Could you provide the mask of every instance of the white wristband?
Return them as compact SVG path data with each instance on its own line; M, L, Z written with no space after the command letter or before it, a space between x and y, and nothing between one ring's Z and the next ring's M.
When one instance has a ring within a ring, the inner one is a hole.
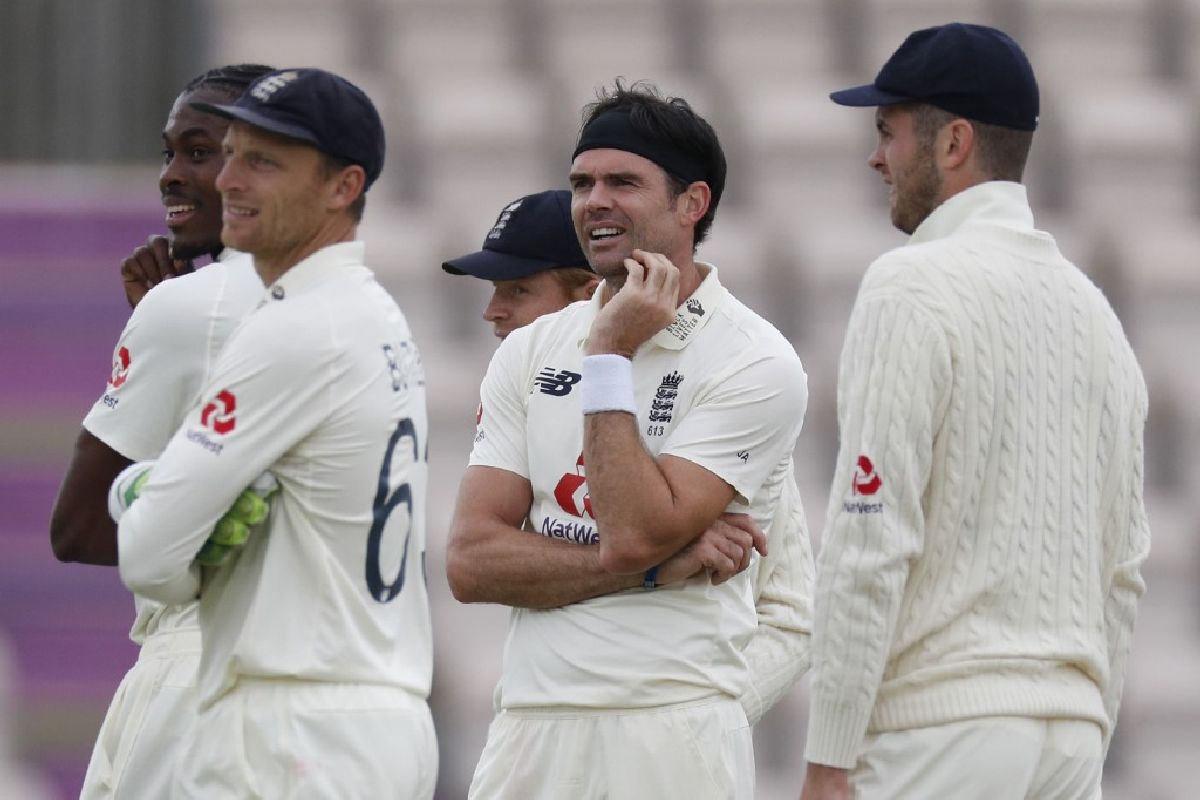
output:
M634 391L631 360L617 354L598 354L583 357L582 366L581 388L582 410L585 415L608 411L622 411L636 416L637 409Z

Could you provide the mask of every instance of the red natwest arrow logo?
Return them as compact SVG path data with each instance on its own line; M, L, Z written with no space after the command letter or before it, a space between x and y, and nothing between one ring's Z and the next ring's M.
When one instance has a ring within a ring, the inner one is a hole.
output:
M555 487L554 496L560 507L567 513L580 518L586 516L595 519L587 489L583 455L581 454L577 461L575 474L565 473Z
M875 469L870 459L865 455L859 455L857 462L857 468L853 480L853 489L856 494L867 495L874 495L880 488L882 484L881 478L875 473Z
M201 424L212 429L215 433L223 435L232 431L235 427L236 421L234 413L236 406L236 400L234 394L227 390L221 390L212 401L204 406L201 416Z
M118 388L126 382L128 370L130 366L131 360L130 352L127 347L121 346L114 359L112 372L109 383L114 389Z

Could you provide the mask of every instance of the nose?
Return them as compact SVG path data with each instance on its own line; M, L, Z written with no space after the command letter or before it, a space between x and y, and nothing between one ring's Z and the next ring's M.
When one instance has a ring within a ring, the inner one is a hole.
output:
M483 313L483 317L485 321L494 323L508 318L511 314L510 304L496 292L494 292Z
M884 165L882 149L883 151L882 143L879 143L871 153L868 158L868 163L871 168L882 173Z
M181 185L185 183L182 166L183 160L178 153L174 153L165 159L161 169L159 179L160 193L166 194L169 188Z
M229 190L236 187L238 180L238 175L236 163L236 159L231 156L227 156L222 167L215 180L214 184L218 192L224 193Z

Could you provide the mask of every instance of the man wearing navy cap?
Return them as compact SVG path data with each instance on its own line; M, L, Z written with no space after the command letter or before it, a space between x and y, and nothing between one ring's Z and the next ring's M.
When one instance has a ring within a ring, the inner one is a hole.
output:
M913 32L871 83L831 94L837 104L874 107L879 142L868 162L890 187L891 222L912 237L907 244L878 258L866 272L850 319L839 372L840 447L818 567L805 798L1099 798L1102 766L1116 718L1149 539L1142 485L1146 385L1122 328L1105 298L1035 225L1021 180L1039 111L1037 82L1022 49L1003 32L979 25L951 24Z
M200 710L185 747L172 797L431 797L437 774L436 743L427 702L432 668L430 616L424 576L427 427L423 369L404 316L363 263L364 245L354 239L367 191L384 166L384 134L379 116L366 94L345 79L318 69L289 69L266 74L232 104L202 103L197 108L232 119L224 141L225 163L215 182L224 202L222 242L250 254L265 288L258 305L229 339L190 413L118 525L118 560L122 578L131 589L160 602L179 603L198 597L203 646L197 681ZM201 568L194 559L215 523L239 492L267 470L278 480L266 526L219 566Z
M506 205L485 237L481 250L446 261L441 267L450 274L469 275L492 282L495 291L482 316L494 326L495 335L502 340L515 330L529 324L542 315L559 310L572 302L590 299L600 279L590 268L576 237L570 214L570 193L564 190L550 190L521 197Z

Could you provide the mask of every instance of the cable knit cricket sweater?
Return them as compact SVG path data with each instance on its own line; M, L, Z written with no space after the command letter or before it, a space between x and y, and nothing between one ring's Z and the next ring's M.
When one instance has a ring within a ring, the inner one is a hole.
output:
M1116 717L1149 538L1142 493L1143 430L1147 407L1144 380L1120 323L1099 290L1060 254L1052 237L1035 229L1023 185L991 181L955 195L935 210L905 245L882 256L866 272L850 321L839 368L840 447L818 567L813 642L812 695L806 755L811 762L852 768L865 733L927 726L968 718L1002 715L1093 720L1103 728L1106 748Z

